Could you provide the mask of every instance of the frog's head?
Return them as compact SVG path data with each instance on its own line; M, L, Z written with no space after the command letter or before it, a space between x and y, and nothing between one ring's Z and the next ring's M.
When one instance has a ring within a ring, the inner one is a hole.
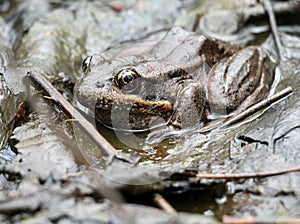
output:
M163 97L164 88L162 82L157 76L158 70L157 62L139 62L136 66L131 63L133 59L115 60L110 61L99 55L94 55L86 58L83 62L82 69L84 73L83 77L76 83L75 90L75 95L78 102L85 107L94 112L95 117L103 123L110 125L117 129L126 129L135 130L148 129L151 122L154 126L166 124L173 114L173 103L169 100Z

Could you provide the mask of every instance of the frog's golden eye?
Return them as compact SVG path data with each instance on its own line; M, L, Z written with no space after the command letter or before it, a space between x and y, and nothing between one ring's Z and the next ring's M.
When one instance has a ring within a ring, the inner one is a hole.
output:
M113 75L112 80L115 85L120 89L121 89L126 85L133 82L133 80L138 79L136 78L140 77L140 76L134 68L123 68L117 73Z

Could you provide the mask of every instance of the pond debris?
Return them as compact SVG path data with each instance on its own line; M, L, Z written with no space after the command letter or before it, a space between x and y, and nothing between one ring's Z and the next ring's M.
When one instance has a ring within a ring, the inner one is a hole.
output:
M265 11L266 11L269 17L269 21L272 32L274 39L275 43L279 56L280 59L282 59L284 54L283 53L284 51L278 34L278 30L276 22L274 10L271 4L270 0L262 0L264 7Z
M239 173L219 174L215 174L203 173L199 173L195 174L195 178L200 179L221 179L232 180L239 179L258 178L263 178L280 175L293 172L300 172L300 166L294 166L289 168L275 171L271 171L252 173Z
M173 207L162 195L158 194L154 194L154 195L153 199L156 204L163 210L170 213L175 213L177 212Z
M117 12L121 12L124 11L125 7L123 5L119 4L111 4L111 6L110 6L113 10Z
M201 11L197 13L193 26L193 32L198 30L202 32L206 35L210 36L227 41L245 44L252 39L251 34L253 30L247 28L248 24L256 20L261 22L266 16L266 6L260 3L264 1L261 1L251 6L241 8L234 11L229 9L222 9L217 12L214 10L203 15ZM272 1L272 8L273 13L277 16L282 18L286 16L287 18L291 16L291 14L295 14L299 11L300 7L300 1ZM267 31L268 28L264 26L260 26L258 30L261 32Z
M222 223L225 224L253 224L258 223L262 224L273 223L284 223L289 224L289 223L293 224L300 223L300 218L290 217L281 217L277 218L271 217L246 217L240 218L228 216L223 216Z
M43 77L43 75L35 71L29 71L24 79L25 82L32 85L36 88L45 91L50 97L53 103L59 107L68 115L73 118L73 121L78 123L79 127L83 130L100 149L101 151L102 158L109 163L111 162L113 158L119 158L120 152L115 149L95 128L83 115L79 112L55 89L50 82ZM136 163L136 159L132 160L126 160L126 162L131 163ZM122 156L121 160L125 161L124 158L132 158L132 156L128 157Z
M26 114L26 109L27 105L26 102L21 102L23 103L20 103L15 114L13 118L8 122L7 127L9 127L13 128L13 126L23 118L24 118L25 112Z

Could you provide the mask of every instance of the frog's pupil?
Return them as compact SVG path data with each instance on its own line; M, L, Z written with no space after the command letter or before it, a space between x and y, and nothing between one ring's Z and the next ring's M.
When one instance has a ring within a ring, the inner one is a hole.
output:
M125 75L123 79L125 83L128 83L132 81L133 79L132 75L130 74L126 74L128 75Z

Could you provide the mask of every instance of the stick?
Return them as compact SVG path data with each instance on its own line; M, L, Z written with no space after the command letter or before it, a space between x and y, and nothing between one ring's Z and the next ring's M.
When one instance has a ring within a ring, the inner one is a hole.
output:
M262 178L280 175L292 172L299 172L300 170L300 166L296 166L276 171L265 172L253 173L241 173L221 174L213 174L199 173L195 175L195 177L200 179L204 178L209 179L224 179L228 180L252 178Z
M39 73L30 71L24 79L27 79L37 87L42 87L52 99L54 103L64 110L64 112L71 116L75 120L76 120L80 128L84 130L85 132L101 150L101 154L104 160L111 161L113 157L117 155L117 150L97 131L91 123L86 120L84 116L79 113L57 90L53 87L51 83L47 80Z
M175 213L177 212L170 204L163 196L159 194L155 194L153 199L156 204L163 210L170 213Z
M287 87L281 91L259 102L248 108L244 111L231 118L225 122L222 126L229 126L240 121L264 108L271 105L271 104L276 102L280 100L286 96L292 93L293 91L291 87Z
M275 42L280 58L281 60L283 57L283 50L278 33L278 31L275 16L274 11L271 4L269 0L262 0L265 10L267 13L269 17L269 21L274 38Z
M275 223L281 224L279 223L292 224L300 223L300 219L299 218L287 217L269 218L265 217L258 218L256 217L251 217L237 218L229 216L223 216L222 221L223 224L254 224L258 223L263 224L272 223L277 224Z
M273 7L272 7L275 14L278 15L296 13L300 9L300 5L299 2L295 1L281 1L279 2L273 2ZM245 18L256 17L260 17L264 15L265 15L265 10L263 6L259 4L256 5L252 7L248 7L244 9L242 11L245 17Z

